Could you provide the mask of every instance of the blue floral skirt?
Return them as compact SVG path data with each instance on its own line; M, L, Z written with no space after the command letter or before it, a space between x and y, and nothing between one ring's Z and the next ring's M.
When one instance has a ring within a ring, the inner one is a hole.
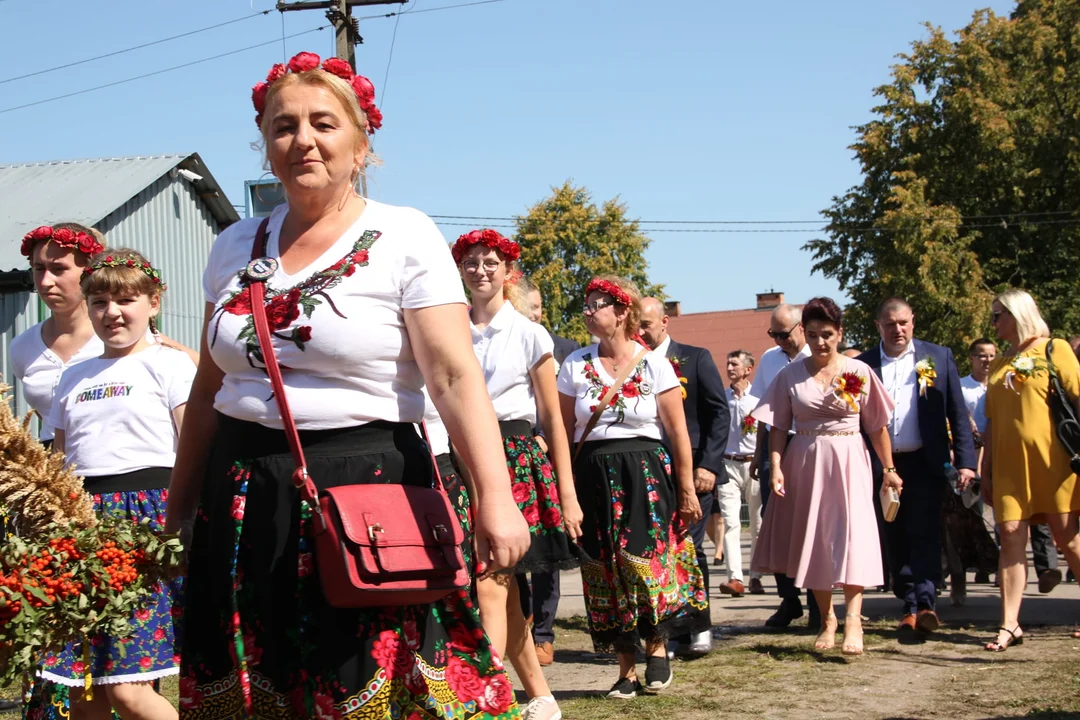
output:
M159 589L145 606L135 611L132 621L133 635L119 638L101 634L89 637L87 649L80 643L70 645L62 652L45 658L39 674L46 680L71 687L83 685L86 674L91 674L93 684L108 684L130 682L147 682L166 676L179 674L179 660L174 649L173 601L180 598L181 580L177 579ZM152 529L159 531L163 528L170 472L169 468L152 468L124 474L85 479L84 486L92 495L95 509L100 515L129 518L137 522L149 517Z

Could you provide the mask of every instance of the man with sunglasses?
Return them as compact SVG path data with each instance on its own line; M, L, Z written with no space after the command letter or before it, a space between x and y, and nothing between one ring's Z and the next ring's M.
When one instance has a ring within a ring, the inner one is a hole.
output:
M763 397L779 373L790 363L810 356L810 349L806 342L801 320L801 307L789 304L781 304L773 310L767 333L777 346L762 353L753 384L753 393L758 397ZM764 622L767 627L784 628L804 614L800 590L789 576L778 573L774 575L781 602L779 608ZM762 510L762 517L771 494L771 470L766 458L768 452L770 427L759 422L755 455L750 470L751 479L759 479ZM808 626L816 630L820 625L820 615L813 593L807 592Z
M683 386L684 409L688 431L693 449L694 482L702 514L701 519L691 527L690 534L695 544L697 562L703 575L707 594L709 585L709 563L704 548L706 529L715 501L716 487L727 481L724 459L729 429L729 411L725 386L709 350L675 342L668 334L668 318L661 300L651 297L643 299L640 333L648 346L670 359ZM690 654L701 655L709 653L712 645L711 620L703 616L700 624L691 635L675 639L679 646L687 646Z
M974 479L977 456L962 387L951 349L914 339L914 316L911 306L902 298L889 298L880 304L874 318L882 343L858 357L878 374L896 406L889 426L895 469L904 482L899 512L893 522L882 523L878 491L874 497L888 557L894 593L904 603L899 631L931 633L941 625L936 612L936 590L942 583L942 544L941 531L942 501L948 466L956 466L962 488ZM876 491L880 490L884 468L870 447Z

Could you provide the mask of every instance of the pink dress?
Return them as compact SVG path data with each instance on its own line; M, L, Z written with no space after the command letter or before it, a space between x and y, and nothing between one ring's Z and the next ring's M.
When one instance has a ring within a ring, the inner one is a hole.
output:
M880 544L873 500L873 483L869 453L859 429L874 432L888 424L894 404L876 374L867 364L845 357L842 373L853 373L863 379L863 389L856 402L858 413L835 393L835 385L824 389L814 380L805 360L791 363L780 372L751 416L775 428L792 431L782 461L786 496L772 496L768 502L752 562L753 571L783 573L793 578L798 587L823 590L846 584L873 588L883 583Z

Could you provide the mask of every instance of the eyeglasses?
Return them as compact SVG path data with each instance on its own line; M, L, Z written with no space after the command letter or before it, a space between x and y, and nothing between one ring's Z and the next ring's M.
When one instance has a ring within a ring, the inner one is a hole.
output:
M784 341L788 340L791 334L801 323L796 323L793 327L786 331L774 331L770 329L767 331L767 335L774 340Z
M603 298L599 298L591 303L584 303L582 310L583 314L587 315L592 315L604 308L616 305L617 303L613 300Z
M462 268L469 273L476 273L481 267L481 263L475 260L467 260L462 263ZM483 262L482 266L485 272L493 272L497 270L501 262L496 260L487 260Z

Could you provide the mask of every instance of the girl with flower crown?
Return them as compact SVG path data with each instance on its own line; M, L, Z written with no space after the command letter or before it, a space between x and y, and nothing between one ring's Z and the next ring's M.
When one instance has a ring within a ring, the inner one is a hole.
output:
M167 527L190 539L184 620L181 654L180 715L205 720L243 717L444 720L518 716L511 683L483 628L465 587L431 603L352 608L332 605L323 591L315 539L317 517L292 482L296 467L254 328L252 281L263 281L271 346L282 370L284 390L303 446L310 478L317 487L379 483L430 487L434 480L433 458L417 430L425 411L424 387L473 478L472 513L477 567L481 573L516 564L527 547L528 531L510 493L495 416L470 344L464 292L446 243L433 221L418 211L365 199L354 189L369 160L369 135L381 122L371 84L342 61L304 52L273 68L251 93L268 165L289 198L266 219L246 219L227 228L215 242L203 279L205 295L204 355L195 380L171 484Z
M82 273L81 288L87 300L89 321L103 346L103 352L63 371L47 423L54 431L54 446L84 477L84 488L92 497L97 512L140 522L148 518L152 528L161 529L164 525L167 488L184 411L197 366L184 352L152 342L147 333L160 308L164 287L158 271L139 253L123 248L96 255ZM179 591L178 581L160 589L146 606L134 612L132 636L95 635L55 656L47 657L39 674L46 680L73 688L83 686L88 677L99 691L87 696L70 690L72 719L108 717L112 709L122 718L176 718L176 710L150 683L179 672L174 642L172 599Z
M616 652L620 674L606 697L623 700L668 688L674 680L666 651L666 639L690 631L708 606L702 574L687 529L702 517L693 482L692 454L682 402L681 383L667 358L638 342L642 300L636 286L626 279L607 276L593 279L586 288L583 311L587 328L598 341L567 356L557 381L564 424L575 447L574 473L584 518L580 543L590 558L581 565L590 636L597 652ZM644 641L646 653L645 684L638 680L636 653ZM661 439L666 435L670 451Z
M529 551L515 569L518 573L551 572L577 565L570 544L579 536L582 515L574 490L568 445L558 405L551 334L519 312L508 298L517 291L513 262L521 255L519 246L492 229L473 231L460 236L451 250L473 302L469 311L474 352L480 363L499 422L513 496L530 529L531 543ZM505 650L531 699L522 716L530 720L558 720L562 715L542 673L531 633L522 610L518 585L509 574L481 576L476 585L483 622L500 654ZM554 464L534 438L532 429L539 424L547 438Z

